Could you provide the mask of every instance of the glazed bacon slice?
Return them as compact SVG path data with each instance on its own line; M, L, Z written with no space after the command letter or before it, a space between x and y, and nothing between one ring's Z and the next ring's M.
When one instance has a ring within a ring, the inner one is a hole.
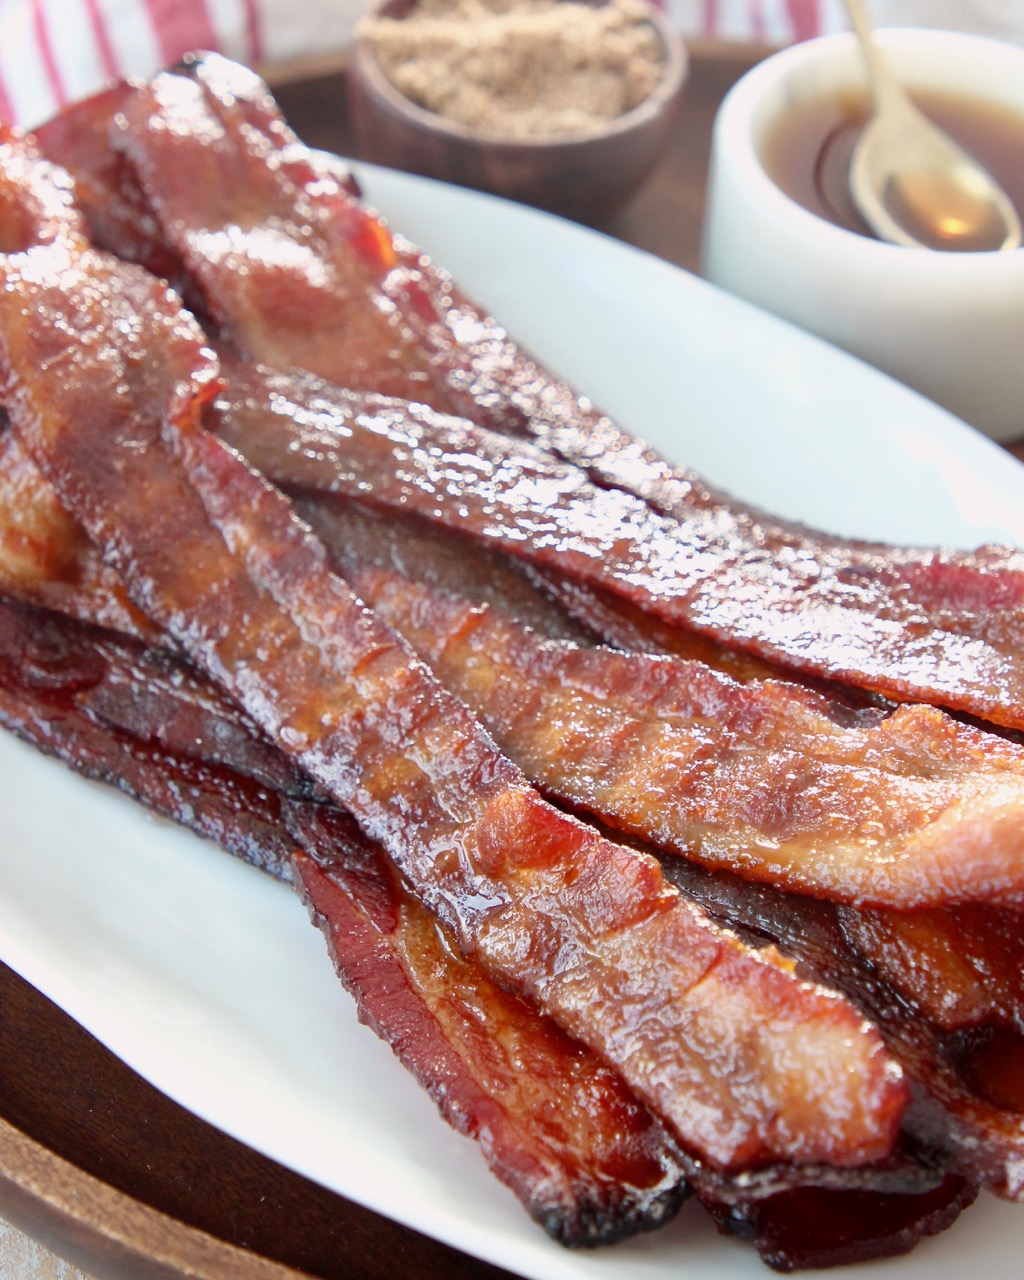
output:
M35 135L37 143L63 169L75 176L76 202L87 218L91 241L101 246L118 245L119 255L142 265L180 291L193 307L201 306L202 299L180 257L164 236L124 156L111 145L111 125L139 87L135 81L117 81L101 92L68 108L43 125Z
M217 396L208 421L271 480L289 490L341 494L385 508L415 513L519 558L610 592L673 625L750 649L784 667L800 652L799 669L809 675L863 685L893 697L946 705L1000 724L1024 723L1024 706L1007 687L1008 672L1024 669L1024 648L1002 653L971 636L946 629L947 614L935 615L913 641L888 611L859 614L854 627L832 592L821 589L820 570L809 555L776 565L770 549L744 550L723 557L693 529L658 514L628 492L595 488L582 472L525 443L516 445L471 423L392 399L343 391L310 376L276 373L237 359L226 363L228 385ZM818 659L813 656L814 635L829 638Z
M490 1166L553 1237L568 1246L606 1243L661 1225L672 1216L686 1189L678 1156L661 1127L612 1072L520 1000L492 984L478 965L459 958L437 923L399 884L383 855L340 810L310 800L310 785L213 686L179 660L136 641L29 606L0 601L0 723L85 776L114 786L258 867L297 886L325 934L341 980L355 997L362 1018L391 1046L456 1129L475 1138ZM316 848L317 862L298 850L303 838Z
M103 565L81 528L64 512L54 491L24 450L15 434L3 425L0 436L0 593L124 633L158 638L159 632L129 600L118 575Z
M0 410L0 594L159 644L167 642L160 631L130 602L119 576L103 563L92 543L62 508L54 490L24 450ZM416 519L392 513L386 517L353 504L335 512L332 523L335 533L343 519L345 544L363 560L390 566L417 581L495 606L544 636L589 643L594 637L527 580L515 564L496 552L478 548L470 558L462 541Z
M96 95L72 105L42 126L34 135L42 150L76 178L76 202L87 217L91 241L143 266L173 285L186 299L190 307L209 318L203 297L178 253L168 241L148 205L128 160L112 143L113 124L142 85L138 81L116 81ZM340 159L321 152L312 152L300 145L274 110L262 111L255 97L250 100L244 124L251 152L262 138L265 159L273 159L273 167L324 207L337 198L342 214L359 193L353 174ZM224 69L224 80L236 79L236 90L242 91L244 78L252 75L212 55L207 56Z
M117 143L154 212L166 243L200 287L204 306L230 340L255 356L315 369L332 380L344 374L360 385L378 384L387 393L449 407L448 395L433 385L417 345L394 320L394 310L378 293L379 276L396 262L390 239L326 164L301 147L275 111L263 110L264 87L252 73L221 58L209 57L194 63L194 76L165 73L122 97L112 124ZM90 173L100 164L53 137L51 149ZM188 198L188 188L220 192L218 206ZM173 175L178 187L154 196L153 183ZM249 139L244 151L233 147L229 129ZM209 263L217 286L209 290L203 269ZM210 144L196 151L190 143L202 133ZM204 91L205 80L214 80L219 97ZM93 118L90 132L95 138L102 126Z
M362 1018L390 1045L438 1104L449 1123L477 1139L490 1165L555 1239L571 1245L605 1243L665 1222L684 1191L679 1165L687 1165L649 1114L630 1098L616 1077L523 1002L492 985L479 967L459 958L433 918L401 888L384 858L340 811L292 794L293 770L280 759L281 796L252 784L250 761L268 748L257 735L239 752L238 741L254 729L210 684L179 661L138 642L37 609L0 601L0 718L7 727L90 778L113 784L272 874L296 882L328 940L341 979L357 1000ZM703 1201L724 1231L750 1236L769 1264L784 1270L902 1253L923 1236L949 1225L974 1196L974 1188L956 1175L931 1175L911 1164L883 1181L905 1180L904 1191L826 1186L809 1189L816 1216L808 1222L806 1197L797 1190L764 1195L756 1186L735 1187L694 1168ZM138 717L139 696L158 714ZM296 851L291 832L311 853Z
M775 953L752 953L667 886L654 859L620 846L545 804L469 715L325 567L323 549L303 530L286 500L198 424L218 371L202 332L154 278L89 248L77 227L53 243L27 248L24 236L3 256L0 337L12 425L67 507L125 581L134 601L240 704L268 736L381 843L419 897L454 931L461 948L615 1066L691 1153L728 1172L779 1161L857 1167L891 1151L908 1098L905 1083L877 1034L846 1001L798 979ZM21 187L9 180L6 201L20 209Z
M820 1188L800 1188L762 1200L752 1200L739 1207L704 1201L723 1234L738 1234L751 1241L765 1263L780 1272L838 1266L897 1256L910 1251L923 1239L944 1231L977 1196L976 1186L951 1174L935 1189L913 1197L869 1192L836 1192Z
M656 512L670 515L695 579L709 570L715 589L697 593L683 621L742 649L818 677L841 679L900 699L931 702L1012 727L1024 727L1024 553L996 548L969 554L889 549L819 536L730 502L629 436L520 349L497 324L461 295L449 279L336 187L322 200L319 181L302 180L301 151L259 80L219 59L203 57L179 75L164 74L132 94L114 125L117 141L171 247L182 256L226 334L246 353L282 368L304 367L345 385L405 394L458 410L491 428L530 436L600 482L633 494Z
M999 997L998 979L988 987L993 1017L974 1026L947 1032L916 1006L904 973L895 987L879 969L876 955L853 946L848 925L857 914L853 909L751 883L728 873L709 871L689 861L674 859L664 863L666 875L716 918L727 921L749 940L777 946L798 963L801 973L845 991L881 1029L914 1086L915 1101L904 1122L908 1134L962 1177L1010 1200L1024 1200L1024 1182L1020 1175L1024 1152L1024 1018L1019 1007L1007 1023L994 1008ZM994 960L1002 948L998 931L977 945ZM978 996L979 976L969 980L962 993L965 1003ZM957 981L957 966L949 965L946 971Z
M165 653L147 650L142 643L36 607L0 599L0 725L87 777L113 786L161 815L187 826L248 862L286 879L294 842L283 822L283 807L291 790L296 799L308 794L308 785L241 722L236 711L215 689ZM165 712L158 734L139 732L154 702ZM131 730L117 722L130 705Z
M395 573L354 570L346 573L360 597L411 644L444 685L465 701L505 751L542 790L664 850L790 890L856 904L881 903L904 910L943 903L1017 901L1024 889L1024 751L925 706L902 706L890 714L852 708L813 691L773 681L740 684L704 665L544 641L484 606L473 606L422 587Z
M530 1213L558 1242L572 1246L604 1244L662 1225L673 1216L686 1191L680 1159L659 1123L629 1094L620 1077L523 1000L498 987L478 964L462 958L435 918L402 888L386 859L336 807L307 805L293 808L291 821L309 852L296 855L294 865L299 890L322 931L342 983L355 995L362 1017L389 1044L426 1089L452 1127L477 1139L493 1172L514 1191Z
M354 502L295 498L294 507L324 542L329 537L336 565L341 562L353 569L372 566L395 572L429 590L456 596L471 603L486 604L540 636L583 644L596 644L598 635L589 627L578 623L547 592L539 589L522 570L521 564L492 549L475 545L439 526L433 525L415 516L393 511L381 512Z
M999 1024L1007 1027L1024 1026L1024 914L1019 909L974 905L904 913L878 907L840 913L843 930L848 940L887 982L913 1002L935 1026L951 1031ZM1018 1093L1024 1100L1024 1071Z
M509 756L546 792L660 848L794 891L853 903L883 902L902 911L945 902L992 902L1020 897L1024 867L1024 751L981 730L961 724L933 708L905 705L889 713L774 679L738 683L705 663L636 655L547 641L493 607L412 581L372 545L374 527L353 517L352 503L301 501L299 507L361 598L407 640L441 680L470 706Z

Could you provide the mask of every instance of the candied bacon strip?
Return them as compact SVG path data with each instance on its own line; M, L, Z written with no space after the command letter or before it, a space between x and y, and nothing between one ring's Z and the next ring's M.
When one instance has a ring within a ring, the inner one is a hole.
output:
M686 1188L676 1152L660 1126L611 1071L522 1001L492 984L479 966L459 958L433 918L400 887L385 858L339 810L307 800L308 786L216 689L179 661L132 640L37 609L0 600L0 723L89 778L111 784L263 870L294 883L314 911L342 981L355 997L361 1016L414 1073L451 1125L476 1139L489 1165L555 1239L570 1246L606 1243L662 1225L674 1212ZM318 863L296 852L297 835L315 843ZM154 712L139 714L139 701Z
M432 385L418 348L397 322L394 309L378 292L379 277L396 261L390 239L322 162L318 163L259 99L267 91L250 71L213 57L195 64L200 79L165 72L124 97L111 127L158 220L165 240L201 288L205 308L232 342L255 355L306 363L331 379L345 372L359 385L378 384L383 391L448 407L448 395ZM220 98L205 92L201 82L204 68L216 67ZM202 221L192 216L187 188L220 194L215 201L190 202ZM248 139L244 150L234 146L231 133L237 129ZM72 149L53 144L53 152L77 161ZM387 352L387 372L381 371L380 352ZM94 166L83 156L85 174Z
M53 489L27 455L13 431L0 429L0 594L161 644L164 635L130 602L118 575L102 563L92 543L62 508ZM482 548L469 557L461 540L414 517L379 513L348 503L333 513L333 530L353 552L443 590L456 590L474 600L491 603L546 636L583 641L591 637L560 608L528 582L515 563L497 553Z
M1018 909L977 904L904 913L876 907L840 914L845 937L890 984L908 998L936 1025L945 1030L958 1030L996 1022L1024 1026L1024 914Z
M958 1175L937 1173L912 1190L896 1191L826 1186L760 1193L756 1187L729 1187L696 1171L696 1182L701 1201L723 1227L754 1239L755 1246L770 1265L786 1271L796 1266L822 1266L905 1253L923 1237L946 1229L976 1197L977 1187ZM350 960L347 981L359 980L384 993L380 1002L387 1006L408 979L406 970L396 976L380 939L380 931L387 932L377 909L373 933L356 939L356 947L366 947L356 976ZM531 1044L527 1055L516 1036L510 1040L507 1029L490 1025L479 1054L511 1060L507 1074L523 1075L523 1061L531 1059L527 1075L532 1090L536 1080L546 1078L548 1046L543 1042ZM405 969L421 976L417 990L434 985L438 965L451 954L440 950L434 928L425 933L408 930L400 945L404 956L415 953ZM333 853L326 871L312 858L299 858L297 863L315 912L318 903L329 903L339 863ZM624 1152L612 1150L611 1161L624 1160L627 1185L635 1182L634 1161L650 1164L650 1136L645 1127L634 1133L635 1120L627 1113L624 1131L631 1136ZM322 925L335 945L350 949L362 922L353 919L351 898L347 908ZM801 1216L808 1203L828 1211L827 1228L815 1232ZM354 855L345 853L345 871L358 882L368 871L359 845ZM555 1111L549 1118L558 1130L565 1122L578 1123L578 1109L590 1100L586 1091L566 1115ZM467 1031L474 1042L480 1030L458 1008L457 1037L461 1042ZM474 1010L480 1004L474 993L481 980L479 973L462 960ZM319 819L335 817L338 810L306 809ZM425 914L405 897L403 911L418 910L420 923L426 923ZM445 1061L446 1045L428 1055L431 1062ZM307 836L308 846L323 847L323 838ZM484 1009L491 1010L493 997L487 985ZM382 863L378 860L370 874L379 876ZM454 1001L451 993L445 992L445 1004ZM588 1063L582 1079L589 1081ZM452 985L462 994L461 981ZM556 1049L559 1034L552 1029ZM518 1017L512 1030L518 1032Z
M12 430L3 429L0 438L0 593L128 634L144 635L154 640L160 633L129 601L118 575L103 565L81 528L64 512L54 491L25 452Z
M693 527L662 517L626 491L596 489L581 472L524 443L517 446L466 421L386 398L346 392L309 376L275 373L241 360L227 363L228 385L217 396L209 417L217 432L273 481L291 490L344 494L378 506L415 513L542 567L609 591L676 626L693 629L809 675L863 686L899 699L934 703L1004 725L1024 724L1024 647L1002 649L948 629L948 613L915 616L915 630L887 612L849 611L856 585L840 600L823 579L810 555L776 562L770 549L735 548L727 554ZM1006 615L1006 636L1012 635L1013 619Z
M103 248L117 246L118 255L141 264L184 294L192 306L202 299L180 257L165 238L125 157L111 145L112 124L136 91L139 82L121 79L89 98L68 107L38 129L34 137L45 154L74 177L77 205L86 216L92 241Z
M153 279L66 236L62 243L3 256L0 337L12 424L67 506L122 575L135 601L241 704L268 735L379 839L418 895L453 928L463 948L615 1066L692 1152L729 1171L780 1160L854 1166L880 1159L892 1148L907 1099L905 1084L874 1030L842 999L798 980L775 954L755 955L668 888L654 860L612 843L544 803L462 708L324 566L324 552L298 524L287 502L196 422L216 369L199 330Z
M1024 728L1024 552L990 548L971 554L893 549L848 543L758 515L706 487L694 475L664 462L646 442L632 438L520 349L502 328L459 293L448 277L365 212L355 241L348 232L359 208L355 201L322 204L294 167L295 140L283 126L273 132L274 106L262 86L248 79L239 93L239 73L219 59L198 59L190 69L189 90L163 76L131 99L121 141L170 242L186 255L190 270L222 307L222 318L243 350L284 369L303 367L350 386L394 391L394 377L415 367L417 377L430 378L434 405L453 406L490 428L529 436L608 486L620 488L681 523L683 544L700 560L717 558L719 579L731 576L738 562L748 567L756 596L764 592L773 608L754 609L742 582L730 582L726 600L741 600L710 619L699 607L686 621L699 629L720 627L731 644L826 678L836 637L847 643L833 674L896 697L938 702L1000 723ZM343 329L352 294L348 285L330 290L339 270L354 270L374 308L387 315L402 354L394 358L388 343L350 360L341 337L329 353L316 337L296 343L287 303L289 293L319 319L320 332ZM225 212L221 174L228 163L244 185L244 211ZM203 225L247 228L232 238L230 255L205 243ZM292 161L288 176L269 185L264 173L268 144ZM964 682L978 686L977 697L961 704L957 690ZM874 631L872 644L850 645L848 635ZM267 286L238 292L238 274ZM254 146L251 103L257 103L261 126ZM208 165L212 181L196 186L195 172ZM193 127L190 137L181 126L183 103ZM199 204L215 190L219 196L204 213ZM268 262L268 233L280 252ZM282 244L281 233L290 216L292 235ZM315 306L307 294L316 275Z
M795 677L781 668L764 662L748 654L732 649L706 636L666 624L621 598L560 574L526 565L528 578L553 602L561 606L569 616L608 645L628 652L670 656L703 662L740 680Z
M351 504L307 501L299 506L364 601L400 633L482 720L505 751L546 791L662 848L796 891L853 903L880 902L906 909L946 902L1017 900L1023 886L1024 750L926 707L901 707L892 714L854 707L798 686L763 681L743 686L705 665L547 643L507 618L389 569L369 546L353 544Z
M977 1197L977 1186L963 1178L949 1174L937 1189L912 1197L875 1192L839 1192L824 1188L799 1188L761 1201L753 1200L739 1207L703 1200L722 1233L751 1240L765 1264L780 1272L854 1264L906 1254L923 1239L944 1232Z
M923 706L902 706L890 715L853 709L812 691L774 681L740 684L702 664L547 642L491 610L418 586L394 571L345 569L359 596L396 630L484 723L505 753L543 790L663 849L784 888L844 902L885 904L905 910L939 904L1018 900L1024 890L1024 750Z
M880 973L872 955L858 953L846 931L852 909L754 884L727 873L709 871L683 859L665 862L666 875L718 919L726 920L749 940L777 946L797 961L802 973L843 990L881 1028L889 1046L914 1084L915 1100L905 1119L905 1129L956 1173L1010 1200L1024 1200L1024 1026L1018 1009L1013 1026L996 1021L949 1033L934 1023ZM991 945L998 951L998 938Z
M493 984L479 964L461 958L438 922L400 886L384 858L337 808L305 805L291 820L315 856L297 855L295 866L300 891L322 931L343 984L356 996L362 1016L412 1071L453 1127L477 1139L494 1173L515 1191L530 1213L558 1242L576 1246L608 1243L659 1226L673 1216L686 1189L679 1162L661 1126L626 1090L619 1077L524 1001Z
M490 984L477 966L456 958L451 943L442 946L436 922L399 885L383 858L340 811L318 804L286 802L282 817L317 857L294 855L279 809L267 810L268 797L237 776L236 713L208 684L180 663L135 642L37 609L0 602L0 718L23 737L88 776L126 788L144 804L223 842L233 853L283 878L294 877L328 938L342 980L356 995L362 1017L389 1043L437 1102L448 1121L478 1139L490 1164L555 1239L570 1245L602 1243L659 1225L671 1213L684 1189L675 1152L662 1131L609 1073L522 1002ZM771 1266L786 1268L900 1253L919 1237L949 1223L972 1198L971 1189L952 1176L930 1182L908 1167L902 1192L826 1185L813 1191L815 1205L828 1207L828 1232L809 1233L799 1207L807 1202L797 1192L731 1187L695 1169L702 1201L724 1228L750 1236ZM109 719L107 712L129 682L154 700L168 701L159 751L137 723ZM178 667L176 678L151 686L153 664ZM176 704L195 695L194 721L184 725ZM196 738L214 745L197 762ZM112 677L117 691L112 699L102 692Z
M122 637L38 608L0 599L0 725L89 778L112 785L157 812L215 841L231 853L282 878L288 878L294 843L284 824L285 791L278 788L290 776L283 760L275 767L266 760L267 746L249 737L226 700L170 657L150 653L133 637ZM149 698L159 697L168 714L158 735L147 736L103 714L126 683ZM161 667L166 673L175 667L174 700L169 700L170 682L155 690L148 682ZM193 694L203 699L186 718L183 703Z
M567 611L533 584L519 563L487 547L479 547L421 518L393 511L381 512L354 502L304 501L300 498L294 501L295 508L325 542L329 536L333 552L343 554L344 563L354 567L372 565L395 572L432 590L449 593L472 602L489 605L538 634L577 643L595 643L594 629L574 621Z
M69 105L34 132L41 151L75 177L77 203L87 218L91 242L142 265L180 290L192 308L207 314L204 297L154 217L127 158L112 143L115 123L141 85L141 81L129 79L116 81L89 98ZM360 191L351 170L339 158L301 146L281 118L264 85L252 73L211 53L204 60L220 69L219 85L233 96L234 107L242 109L249 150L263 145L262 160L282 172L324 210L335 204L335 214L342 215Z

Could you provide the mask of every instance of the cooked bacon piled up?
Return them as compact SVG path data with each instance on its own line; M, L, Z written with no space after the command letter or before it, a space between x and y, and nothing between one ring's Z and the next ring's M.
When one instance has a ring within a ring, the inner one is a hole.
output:
M8 134L0 155L0 349L9 422L0 449L0 715L22 736L297 885L360 1009L549 1232L568 1243L597 1243L662 1223L689 1189L780 1269L888 1255L949 1224L982 1186L1021 1196L1023 1074L1004 1065L1021 1023L1018 913L1024 888L1024 748L949 712L1024 727L1019 638L1024 558L1012 550L956 555L852 546L741 509L656 458L532 362L437 269L359 205L344 174L299 146L250 73L210 57L141 86L121 85L46 126L40 144ZM997 594L1000 619L975 605Z
M644 442L631 438L522 351L494 321L461 295L449 278L331 184L316 179L256 76L212 58L195 62L187 75L164 75L118 101L112 140L121 166L131 168L134 194L148 215L126 247L148 261L174 257L200 304L238 351L278 369L305 369L343 387L396 394L448 410L501 434L525 435L614 493L614 519L625 513L627 546L607 546L612 530L603 530L602 560L612 551L646 604L724 642L801 672L844 680L892 696L951 707L999 724L1024 728L1024 552L1000 548L955 555L843 543L740 508L658 458ZM95 162L95 147L65 140L79 124L73 111L44 143L98 196L86 208L101 234L109 225L110 162ZM557 542L560 532L558 502L575 507L580 479L544 476L544 537ZM79 123L90 139L104 131L102 154L110 151L108 123L87 106ZM493 477L525 501L526 474L514 463ZM663 537L678 551L676 570L664 581ZM670 520L646 522L627 494ZM482 458L475 479L487 484L491 470ZM622 578L605 564L601 578Z

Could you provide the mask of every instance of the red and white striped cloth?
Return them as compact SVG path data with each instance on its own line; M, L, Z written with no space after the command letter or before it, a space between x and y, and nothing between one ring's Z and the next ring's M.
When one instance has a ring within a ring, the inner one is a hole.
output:
M848 29L849 24L843 0L664 0L664 5L684 31L716 39L750 41L772 45L783 45ZM869 0L870 15L878 25L924 26L981 33L1024 44L1024 4L1019 0Z
M195 49L218 51L249 65L266 65L343 48L362 9L361 0L0 0L0 119L30 127L50 117L63 104L89 94L120 74L148 75Z
M119 74L148 75L192 49L212 49L251 65L269 66L310 56L321 57L344 47L366 0L0 0L0 119L30 128L50 117L63 104L89 94ZM842 0L654 0L665 8L685 35L694 39L718 39L783 45L847 28ZM872 14L879 23L940 26L986 32L1024 43L1024 4L1019 0L871 0Z
M682 30L706 39L742 41L776 45L785 45L848 27L841 0L715 0L664 0L664 8L671 13Z

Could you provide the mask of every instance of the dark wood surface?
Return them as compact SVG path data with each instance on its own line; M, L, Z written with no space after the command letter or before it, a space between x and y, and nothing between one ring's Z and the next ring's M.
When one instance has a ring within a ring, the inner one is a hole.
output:
M99 1278L192 1277L196 1280L282 1280L309 1277L328 1280L497 1280L508 1275L348 1202L291 1173L208 1126L160 1095L9 969L0 964L0 1216ZM702 50L693 57L686 105L671 152L641 194L603 230L687 268L696 270L712 119L724 92L761 53L750 49ZM276 94L294 127L309 143L353 155L353 143L346 127L343 71L280 83ZM1024 459L1024 443L1012 450Z

